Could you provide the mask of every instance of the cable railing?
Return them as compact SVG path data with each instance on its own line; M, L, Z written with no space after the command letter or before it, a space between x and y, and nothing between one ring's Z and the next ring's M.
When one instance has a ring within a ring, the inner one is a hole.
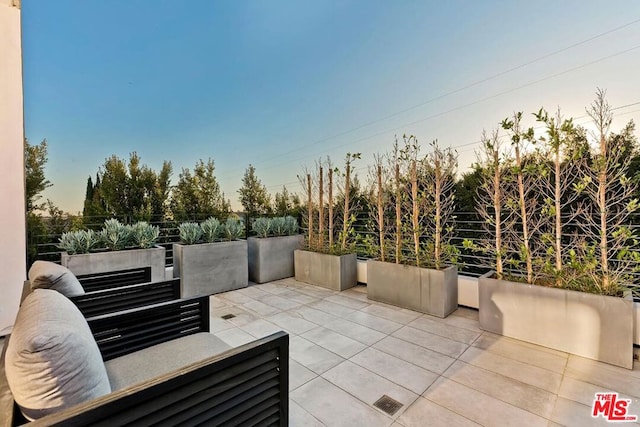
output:
M457 212L455 232L450 238L449 242L459 251L458 262L458 269L461 274L476 277L485 273L495 268L491 255L478 250L471 250L462 243L469 240L476 247L491 240L491 236L484 228L484 222L476 212ZM58 240L63 232L69 231L73 222L69 222L46 234L34 235L30 234L29 245L35 249L34 259L39 259L59 262L62 250L57 247ZM355 249L359 258L363 259L372 258L372 245L367 243L367 236L372 240L378 239L379 234L374 225L373 218L361 211L354 224L355 236ZM182 221L169 220L160 218L152 218L147 222L160 228L160 235L157 244L166 248L166 266L173 266L172 244L179 242L178 226ZM106 217L83 217L83 223L86 228L100 229ZM625 263L630 268L629 275L633 277L635 282L640 284L640 263ZM640 230L640 214L634 214L630 221L630 227L635 230ZM573 224L567 224L566 229L571 230L563 234L564 239L572 238L576 233L577 227ZM507 247L503 255L504 259L518 259L518 252ZM521 266L516 267L506 264L505 270L515 275L523 273ZM120 217L119 220L124 223L135 223L134 217ZM305 215L300 215L298 219L303 233L307 231L303 226ZM619 265L623 262L612 256L609 261L614 266ZM387 231L390 243L394 231L391 226ZM201 221L207 218L192 217L189 221ZM335 228L336 235L341 225L338 219ZM245 223L250 222L251 218L241 215ZM427 241L429 237L421 236L421 241ZM49 218L41 218L46 225ZM249 237L249 229L245 235Z

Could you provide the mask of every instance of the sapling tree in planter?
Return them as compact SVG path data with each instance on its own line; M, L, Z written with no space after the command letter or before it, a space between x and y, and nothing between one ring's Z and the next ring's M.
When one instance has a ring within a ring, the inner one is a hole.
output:
M451 149L440 149L436 141L431 145L432 151L425 156L421 155L417 138L404 136L402 148L396 142L387 173L395 178L393 185L385 187L381 184L386 173L379 158L376 163L371 205L375 206L377 221L378 246L380 260L368 260L367 286L368 298L408 308L444 318L457 308L457 268L449 264L455 262L456 251L450 241L453 230L454 184L457 156ZM395 253L381 257L385 252L387 224L393 224L395 247ZM389 213L393 216L390 221L383 218ZM384 201L388 201L387 207L383 206Z
M631 369L633 361L633 308L631 298L621 298L624 281L633 270L611 270L621 266L629 267L638 259L637 240L628 225L628 215L637 208L637 202L630 198L632 188L626 176L626 162L622 145L608 131L612 116L601 91L590 111L597 128L596 139L599 150L594 151L590 162L580 160L577 164L579 174L561 163L575 161L570 154L578 153L580 132L572 128L571 123L552 120L541 111L537 117L547 124L547 133L554 156L552 180L540 169L538 184L531 186L539 193L534 196L543 201L531 215L553 220L545 222L545 232L530 235L531 247L547 245L548 251L542 258L546 265L549 255L555 255L554 281L534 274L530 284L510 280L529 276L519 276L516 272L508 275L491 272L479 278L480 328L496 333ZM495 195L517 189L517 178L503 182L496 180L495 163L484 164L485 179L484 196L499 202ZM563 236L563 218L578 218L572 225L578 227L581 235ZM499 248L501 227L493 227L498 261L503 251ZM516 236L516 242L522 242L522 235L517 236L518 224L508 224L509 236ZM575 137L576 146L564 141L565 158L560 162L562 139L568 140ZM569 204L580 195L586 195L576 205L575 211ZM501 223L497 217L486 215L489 224ZM493 206L492 216L504 206ZM596 293L578 292L571 289L587 290ZM576 275L572 270L589 274ZM549 163L539 160L546 168ZM489 213L480 206L480 212ZM492 150L495 160L497 150Z
M268 218L264 217L258 218L252 223L252 230L257 236L248 238L248 256L249 280L258 283L263 283L294 276L294 251L302 247L304 242L304 236L300 234L297 220L290 216Z
M61 264L70 269L75 275L83 275L114 271L149 268L151 275L145 279L152 281L161 281L165 279L165 249L155 245L159 235L159 227L151 225L143 221L130 225L121 224L117 219L110 219L105 221L103 228L97 232L90 230L81 230L63 233L59 241L58 247L64 250L61 256Z
M574 284L580 284L579 273L565 261L575 254L577 237L573 234L565 237L565 231L576 218L577 212L574 204L578 198L580 193L574 189L579 182L579 176L584 167L585 161L584 150L586 141L579 129L574 126L572 119L564 119L558 110L554 116L550 116L544 109L540 109L538 113L534 114L538 122L544 123L546 136L539 137L540 143L544 144L543 159L551 159L550 170L541 174L539 191L543 200L541 218L547 218L546 231L542 234L541 238L547 249L541 256L544 261L543 271L552 277L556 287L569 287Z
M313 175L307 171L300 179L306 194L307 206L306 228L307 232L305 250L296 250L294 254L295 274L296 280L341 291L357 284L357 264L354 245L354 235L353 224L356 210L352 202L353 183L355 179L353 171L353 162L361 157L359 153L347 153L345 160L344 172L332 167L328 159L329 170L325 181L324 168L320 162L316 164L317 173ZM334 199L334 185L339 189L337 200L342 210L341 221L338 225L339 233L335 235L336 229ZM328 196L328 215L325 215L325 182L328 187L326 192ZM336 184L336 175L340 180Z
M587 113L592 119L597 130L592 134L596 144L590 167L586 168L582 181L577 187L590 201L589 206L581 206L578 224L585 238L582 247L582 254L597 259L599 263L589 263L594 268L589 268L586 272L600 293L610 295L620 295L632 282L632 275L640 264L640 253L638 249L638 236L630 226L630 216L640 208L639 200L633 198L638 185L627 176L631 158L629 144L633 139L634 124L631 120L619 135L611 134L610 129L613 116L603 90L598 89L594 103L587 109Z
M241 239L244 235L244 224L240 219L230 216L224 223L215 218L211 217L201 223L187 222L179 225L180 243L173 243L174 264L173 277L181 279L181 296L186 297L198 295L208 295L237 289L248 286L248 252L246 240Z

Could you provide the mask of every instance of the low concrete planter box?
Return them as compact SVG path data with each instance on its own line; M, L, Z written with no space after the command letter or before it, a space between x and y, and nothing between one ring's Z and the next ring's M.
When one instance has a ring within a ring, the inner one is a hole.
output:
M199 295L209 295L247 287L248 283L248 263L247 244L245 240L236 241L207 243L191 245L173 244L173 253L174 261L173 278L181 278L181 298Z
M71 255L63 252L61 256L61 264L77 275L92 274L113 271L133 269L143 267L151 267L151 281L161 281L165 279L165 257L166 251L164 247L156 246L152 248L142 249L132 249L117 251L108 251L83 254L75 254Z
M368 260L367 265L367 294L369 299L417 311L442 318L447 316L458 308L458 283L457 268L453 266L440 270L430 269L373 260Z
M249 280L258 283L263 283L280 279L294 276L294 251L302 247L304 240L304 235L293 235L291 236L282 236L262 238L252 237L248 239L248 256Z
M484 330L536 344L630 369L633 367L633 303L631 298L620 298L500 280L491 277L495 274L491 272L479 278L479 315L480 327Z
M303 250L295 250L294 254L295 274L295 279L307 283L327 288L332 290L341 291L352 287L357 284L357 262L355 254L350 254L338 256Z

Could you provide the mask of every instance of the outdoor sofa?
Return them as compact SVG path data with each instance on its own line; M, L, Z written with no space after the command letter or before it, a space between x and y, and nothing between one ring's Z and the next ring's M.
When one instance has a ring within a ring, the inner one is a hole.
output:
M33 419L33 425L148 425L161 423L168 425L288 425L288 334L280 332L233 349L209 332L209 298L205 296L166 301L116 312L87 317L63 293L50 289L35 289L26 295L22 303L11 335L7 337L0 361L0 427L19 425Z

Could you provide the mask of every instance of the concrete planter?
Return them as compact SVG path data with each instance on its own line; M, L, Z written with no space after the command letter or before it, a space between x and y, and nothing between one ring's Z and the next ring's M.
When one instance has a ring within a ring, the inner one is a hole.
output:
M422 268L414 266L370 260L367 263L367 293L369 299L417 311L442 318L447 316L458 308L458 281L457 268L453 266L440 270Z
M165 255L166 251L164 247L156 246L155 247L146 249L135 249L116 251L108 251L83 254L75 254L71 255L63 252L61 256L61 264L69 269L76 275L81 275L138 268L143 267L151 267L151 282L161 281L165 279Z
M245 240L235 241L208 243L191 245L173 244L174 268L172 277L181 279L181 297L187 297L201 295L209 295L243 288L248 286L248 263L247 244Z
M248 239L248 254L249 280L258 283L263 283L280 279L294 276L294 251L302 247L304 240L304 235L293 235L291 236L283 236L262 238L252 237Z
M334 290L341 291L352 287L357 284L357 262L355 254L349 254L340 256L320 253L303 250L295 250L294 254L295 276L296 280Z
M631 298L620 298L547 287L517 283L492 278L494 271L479 278L479 315L480 327L484 330L562 351L597 360L629 369L633 368L633 303Z

